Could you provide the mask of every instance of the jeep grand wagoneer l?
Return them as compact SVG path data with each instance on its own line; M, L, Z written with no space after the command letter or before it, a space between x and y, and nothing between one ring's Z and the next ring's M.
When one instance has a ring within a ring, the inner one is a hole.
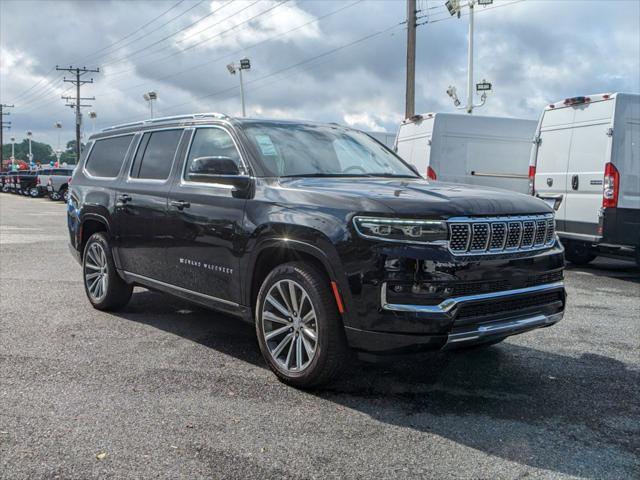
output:
M544 201L517 193L429 182L383 145L363 133L337 125L293 121L237 119L218 114L196 114L116 126L92 136L72 180L68 209L71 249L81 263L88 300L98 309L124 308L135 284L166 292L254 323L263 357L278 377L291 385L305 387L329 381L343 369L350 350L380 354L459 348L499 342L507 336L554 324L562 318L565 305L563 278L563 250L556 237L552 210Z

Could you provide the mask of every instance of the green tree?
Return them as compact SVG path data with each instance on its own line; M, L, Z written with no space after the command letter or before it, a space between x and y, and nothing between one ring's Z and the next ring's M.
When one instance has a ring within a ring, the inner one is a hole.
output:
M52 158L55 159L55 155L51 146L45 143L38 142L32 140L31 147L34 162L48 163ZM15 144L15 156L16 160L28 161L29 145L28 140L25 139L21 142ZM11 144L3 144L2 149L3 159L8 159L11 155Z

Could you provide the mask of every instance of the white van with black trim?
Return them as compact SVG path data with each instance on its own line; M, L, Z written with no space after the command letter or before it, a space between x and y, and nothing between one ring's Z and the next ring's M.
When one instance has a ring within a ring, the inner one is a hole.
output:
M565 247L566 258L574 264L586 264L599 255L634 255L640 265L640 94L611 93L570 98L546 106L540 119L530 161L530 192L543 199L556 208L557 231Z

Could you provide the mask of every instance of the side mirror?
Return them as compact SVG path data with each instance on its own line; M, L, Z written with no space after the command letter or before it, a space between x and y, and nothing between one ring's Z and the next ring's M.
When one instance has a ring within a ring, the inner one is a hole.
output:
M232 158L225 156L211 156L207 157L198 157L193 160L186 175L186 179L193 182L210 183L234 186L233 196L237 198L249 198L253 191L253 178L247 174L241 173L237 163Z
M241 175L237 163L232 158L225 156L208 156L206 157L200 157L196 158L192 161L188 172L189 176L194 175Z

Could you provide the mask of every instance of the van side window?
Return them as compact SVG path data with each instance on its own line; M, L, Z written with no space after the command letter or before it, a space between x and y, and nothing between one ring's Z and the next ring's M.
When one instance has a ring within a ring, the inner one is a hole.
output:
M146 133L144 134L134 160L131 173L132 178L163 180L168 178L183 130L177 129L175 130L168 130Z
M191 181L206 181L206 178L201 176L195 177L197 173L218 174L229 174L234 170L241 171L241 160L237 149L229 133L222 129L216 128L200 128L196 130L189 153L184 178ZM204 159L210 159L209 163Z
M126 135L96 141L85 164L85 168L89 174L98 177L108 177L110 178L117 177L125 158L126 153L134 135Z

